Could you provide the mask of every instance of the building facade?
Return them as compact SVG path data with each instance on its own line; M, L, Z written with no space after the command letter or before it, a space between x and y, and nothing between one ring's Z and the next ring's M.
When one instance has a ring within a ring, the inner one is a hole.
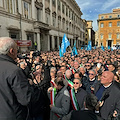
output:
M15 40L31 40L32 42L32 46L30 47L24 47L20 48L22 52L28 49L34 48L34 44L37 43L37 50L46 51L53 50L57 50L62 41L62 38L64 34L65 33L69 40L72 47L74 44L75 39L76 41L76 45L77 49L80 45L84 44L85 38L85 32L86 26L85 22L81 18L82 13L79 7L75 1L76 0L1 0L0 5L0 37L4 36L8 36L14 39Z
M113 9L113 12L112 13L100 14L98 20L98 35L99 41L98 45L100 46L103 45L104 47L108 47L108 46L112 47L116 45L120 45L120 8L116 8L118 9Z
M89 44L88 43L88 41L91 41L92 42L92 46L95 46L95 33L93 29L92 22L94 21L91 20L86 21L87 23L86 32L86 36L85 45Z
M99 30L95 31L95 45L98 46L99 40L98 35L98 31Z

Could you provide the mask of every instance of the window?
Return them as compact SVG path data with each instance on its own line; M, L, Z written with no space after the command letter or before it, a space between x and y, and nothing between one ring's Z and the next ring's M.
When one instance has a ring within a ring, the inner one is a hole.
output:
M53 7L54 6L56 5L55 0L52 0Z
M42 10L39 8L37 8L37 21L42 21Z
M49 24L50 24L50 16L47 12L46 14L46 23Z
M64 5L62 3L62 12L64 15Z
M56 19L53 15L52 19L53 17L53 26L56 27Z
M120 33L117 33L117 39L120 39Z
M16 0L6 0L6 8L8 11L8 12L13 14L16 13L16 9L17 11L16 6ZM3 7L4 3L3 5L4 2L2 1L4 0L0 1L0 6Z
M1 0L0 5L0 7L3 7L3 0Z
M112 18L112 16L109 16L109 18Z
M103 39L103 34L101 34L101 39Z
M120 15L118 15L118 18L120 18Z
M112 34L111 33L108 35L108 39L112 39Z
M24 14L23 12L25 18L27 18L27 19L31 17L31 13L30 8L31 6L29 5L31 4L25 1L23 2L24 8L23 6L24 12L23 10Z
M112 23L110 21L109 23L109 27L112 27Z
M69 9L69 18L72 16L70 15L71 13Z
M101 16L101 19L104 19L104 16Z
M15 40L20 39L20 32L16 30L17 31L11 30L9 34L9 38L10 37Z
M63 21L62 24L62 28L64 31L65 27L65 21Z
M102 22L100 26L102 29L104 26L104 24Z
M49 2L51 1L49 0L45 0Z
M120 21L118 21L117 24L118 27L120 27Z
M60 1L61 0L58 0L58 10L61 10Z
M66 7L66 16L68 16L68 9Z
M72 11L72 21L74 17L73 12Z

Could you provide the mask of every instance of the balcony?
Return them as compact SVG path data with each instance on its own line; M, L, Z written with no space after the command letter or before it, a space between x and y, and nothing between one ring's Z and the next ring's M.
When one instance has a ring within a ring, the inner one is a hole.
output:
M51 30L48 24L44 23L40 21L34 21L34 27L35 29L39 28L39 29L47 31Z

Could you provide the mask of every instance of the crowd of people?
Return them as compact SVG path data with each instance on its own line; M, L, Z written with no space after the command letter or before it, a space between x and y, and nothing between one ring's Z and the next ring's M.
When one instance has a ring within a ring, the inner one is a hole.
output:
M83 50L78 50L78 55L74 56L71 55L71 51L66 52L63 57L60 58L59 51L49 51L47 52L31 51L24 53L17 53L17 46L14 40L8 37L1 37L0 40L0 99L1 103L0 108L0 120L120 120L120 50L107 50L103 51L99 48L89 51Z

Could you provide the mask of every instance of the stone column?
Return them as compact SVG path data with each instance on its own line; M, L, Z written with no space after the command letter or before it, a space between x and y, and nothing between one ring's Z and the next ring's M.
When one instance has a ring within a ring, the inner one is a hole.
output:
M35 19L36 19L35 12L36 12L35 9L35 2L36 1L32 0L32 18Z
M59 40L59 36L57 36L57 41L58 45L57 46L59 50L60 41Z
M43 10L42 11L43 15L42 16L43 20L42 20L45 24L45 0L42 0L43 6Z
M54 25L51 23L53 23L52 16L52 0L50 0L50 11L51 9L50 16L50 25Z
M40 40L40 33L37 33L37 50L39 50L40 52L41 46L40 43L41 45Z
M48 51L50 51L50 36L48 34L47 38L48 36Z
M52 37L52 49L56 48L55 47L55 40L53 35Z

